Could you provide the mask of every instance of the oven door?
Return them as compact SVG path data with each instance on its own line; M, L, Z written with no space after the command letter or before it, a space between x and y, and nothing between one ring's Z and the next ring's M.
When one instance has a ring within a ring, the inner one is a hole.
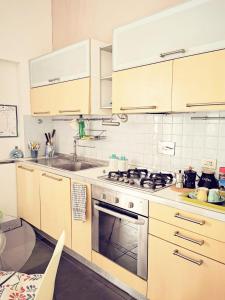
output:
M109 204L93 199L93 208L92 231L92 249L99 253L131 272L146 280L147 278L147 252L148 230L148 218L136 214Z

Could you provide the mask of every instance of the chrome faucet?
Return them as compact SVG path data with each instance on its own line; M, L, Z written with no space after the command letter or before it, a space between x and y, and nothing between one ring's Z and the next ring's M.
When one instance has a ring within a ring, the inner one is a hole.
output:
M73 161L76 162L77 160L77 156L78 158L77 153L77 139L78 138L74 137L73 148L74 148L73 157Z

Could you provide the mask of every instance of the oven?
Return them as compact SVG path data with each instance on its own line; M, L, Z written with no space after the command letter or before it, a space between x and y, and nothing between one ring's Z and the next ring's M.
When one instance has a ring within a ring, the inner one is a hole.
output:
M144 199L140 199L126 194L107 189L97 186L92 186L92 210L93 214L92 219L92 249L124 268L142 278L147 280L148 252L148 200Z

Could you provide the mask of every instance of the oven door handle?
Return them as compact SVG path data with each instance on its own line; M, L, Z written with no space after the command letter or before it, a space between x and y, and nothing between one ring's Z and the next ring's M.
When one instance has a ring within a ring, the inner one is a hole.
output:
M123 220L125 220L137 225L143 225L145 224L145 220L143 219L135 219L131 217L127 216L117 212L115 212L111 210L100 206L95 204L94 207L97 210L105 213L115 217L119 218Z

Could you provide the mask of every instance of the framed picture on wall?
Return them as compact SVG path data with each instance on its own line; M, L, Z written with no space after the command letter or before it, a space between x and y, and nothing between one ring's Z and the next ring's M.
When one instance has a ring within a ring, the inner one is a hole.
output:
M18 137L18 123L17 110L17 106L13 105L6 105L0 104L0 138L7 138L14 137Z

